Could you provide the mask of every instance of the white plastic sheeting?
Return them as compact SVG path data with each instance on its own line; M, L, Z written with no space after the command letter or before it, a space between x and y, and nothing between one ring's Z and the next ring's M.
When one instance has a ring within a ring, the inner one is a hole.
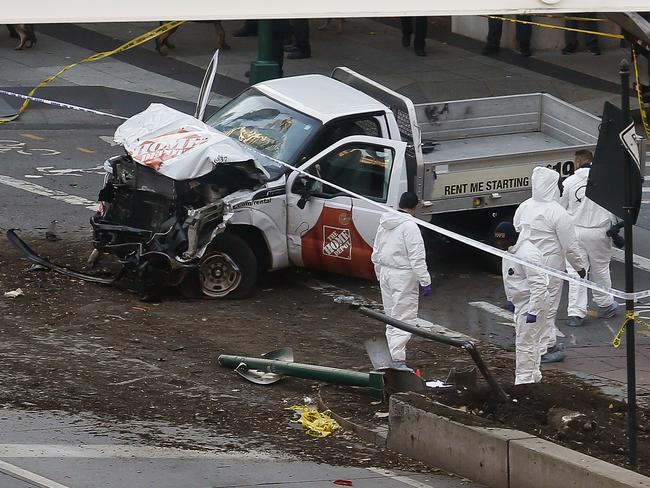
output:
M121 144L136 162L154 169L166 176L176 180L185 180L200 177L212 171L217 164L241 163L253 160L252 155L244 150L238 143L222 133L193 117L161 104L151 104L147 109L131 117L118 127L114 136L115 142ZM253 161L256 168L268 178L268 174L264 168Z
M439 15L473 15L493 13L507 14L526 13L593 12L632 12L648 10L648 0L521 0L466 0L462 2L446 2L427 0L354 0L330 0L326 2L306 2L302 0L249 0L245 2L207 2L203 0L187 0L180 2L173 0L140 0L136 2L124 0L113 0L109 2L90 2L83 0L68 0L61 2L34 0L30 2L3 2L0 17L3 23L42 23L156 21L163 19L185 20L277 19L290 18L384 17Z

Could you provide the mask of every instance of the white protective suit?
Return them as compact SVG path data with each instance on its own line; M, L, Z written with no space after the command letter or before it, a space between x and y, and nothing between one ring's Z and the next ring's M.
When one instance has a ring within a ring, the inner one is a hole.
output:
M544 330L549 301L548 284L548 278L546 274L529 267L508 260L504 257L502 264L504 286L507 299L515 305L516 349L515 385L540 382L542 376L540 370L540 360L543 353L542 337ZM540 250L528 239L520 239L517 243L509 248L508 252L519 258L540 264L544 262L544 258ZM531 323L526 323L527 312L537 316L537 322Z
M590 167L577 169L574 174L565 180L563 194L559 202L565 207L572 218L575 228L576 237L587 259L585 269L589 271L590 279L595 282L607 288L611 288L610 263L613 254L611 238L606 235L608 229L617 222L616 217L611 213L585 196ZM567 311L568 315L582 318L586 317L588 300L587 288L569 282L568 306ZM610 295L594 290L593 295L594 302L600 307L607 307L613 304L614 298ZM570 273L574 270L568 269Z
M517 209L514 216L513 223L517 231L522 234L524 239L528 238L542 253L544 257L544 264L558 270L565 271L565 258L577 272L585 267L586 263L576 237L571 218L566 210L559 202L560 191L558 185L559 173L545 167L536 167L533 171L531 182L532 190L532 197L521 204ZM559 278L549 276L549 307L544 324L545 329L542 335L542 355L556 344L558 331L555 322L563 285L563 281Z
M417 224L407 219L405 215L389 212L382 215L373 246L372 259L380 285L384 310L386 315L417 326L419 284L424 287L430 285L431 279L427 269L425 249L423 239ZM412 334L387 324L386 336L391 355L394 361L406 361L406 346Z

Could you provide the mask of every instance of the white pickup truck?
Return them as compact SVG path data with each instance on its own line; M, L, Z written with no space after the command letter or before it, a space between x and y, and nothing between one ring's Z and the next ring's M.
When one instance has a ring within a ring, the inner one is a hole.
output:
M515 206L530 196L530 177L534 166L545 165L566 175L572 173L574 151L596 147L599 119L552 96L543 93L419 104L349 69L337 67L331 76L309 75L272 80L252 86L206 119L205 124L236 141L256 164L247 168L215 162L213 173L194 179L174 180L145 165L139 164L128 154L109 159L105 165L109 174L100 196L100 211L92 219L95 249L100 253L110 253L151 285L195 283L205 297L243 297L251 293L260 272L285 268L292 265L374 279L370 256L381 210L365 201L349 196L278 164L277 159L392 208L396 206L401 193L409 189L421 198L418 217L485 240L497 222L511 216ZM264 177L254 168L264 167Z

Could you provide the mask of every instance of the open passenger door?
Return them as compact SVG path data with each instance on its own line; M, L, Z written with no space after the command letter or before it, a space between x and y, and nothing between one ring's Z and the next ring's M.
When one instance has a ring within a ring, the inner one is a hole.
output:
M380 216L383 212L380 208L331 186L295 172L287 179L287 233L289 256L294 264L308 268L324 270L369 279L376 279L370 257ZM397 208L401 193L407 189L407 181L404 157L406 146L404 142L365 136L352 136L337 142L311 159L301 167L303 171L369 199Z

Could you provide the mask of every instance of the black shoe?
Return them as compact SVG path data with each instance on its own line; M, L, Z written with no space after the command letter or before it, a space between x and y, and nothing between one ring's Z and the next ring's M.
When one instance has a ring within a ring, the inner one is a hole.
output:
M500 47L498 46L486 45L483 50L482 53L484 55L489 55L497 53L500 49Z
M410 45L411 40L411 36L409 35L403 35L402 38L401 42L403 47L409 47Z
M563 55L566 55L574 53L576 50L576 46L574 45L566 45L561 51Z
M596 48L590 49L590 52L594 55L601 55L601 49L598 47L594 47Z
M532 54L530 48L523 48L519 51L522 56L527 57L531 57Z
M415 48L415 54L422 57L426 56L426 52L425 52L424 48Z
M250 70L246 70L248 71L245 71L244 75L246 78L250 78Z
M247 27L243 27L239 29L238 29L231 34L234 37L253 37L258 35L256 31L252 31L246 28Z
M284 46L284 52L288 53L297 51L299 49L294 45L291 44L289 45Z
M305 59L310 58L311 54L303 51L295 50L287 54L287 59Z

